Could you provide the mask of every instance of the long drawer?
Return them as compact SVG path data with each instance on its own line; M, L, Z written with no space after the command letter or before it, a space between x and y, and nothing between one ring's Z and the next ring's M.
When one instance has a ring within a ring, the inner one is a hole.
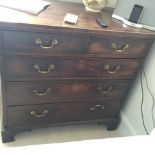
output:
M103 55L103 57L121 58L144 58L147 53L149 50L151 46L153 41L151 40L143 40L139 39L139 40L132 38L109 38L91 37L89 41L88 52L86 53L91 54L96 54Z
M86 39L87 38L79 35L66 34L48 33L41 33L29 32L9 31L4 31L3 33L4 45L4 49L5 49L7 54L19 53L22 54L39 54L46 55L46 54L50 55L57 54L57 55L62 53L65 54L73 54L80 53L82 52L84 43Z
M91 78L112 79L130 79L134 78L135 75L140 67L142 60L136 59L94 59L78 58L80 59L74 58L55 58L31 57L9 56L11 57L6 57L5 63L6 76L6 80L30 80L34 78L37 79L62 78Z
M98 99L96 98L105 99L114 99L119 100L123 98L121 97L124 97L128 90L130 83L130 81L112 81L103 80L101 81L90 81L81 82L77 81L63 82L60 81L56 82L45 82L47 81L41 82L7 82L6 85L7 105L22 105L27 104L25 105L32 104L36 104L47 103L55 101L68 100L89 99ZM21 95L16 95L19 94Z
M8 118L8 122L7 120L8 127L16 127L29 126L33 126L58 123L82 121L92 120L108 118L112 118L116 117L120 109L120 103L116 101L97 101L93 100L95 101L83 102L85 101L75 102L67 102L51 104L36 105L22 106L17 106L9 107L7 108Z

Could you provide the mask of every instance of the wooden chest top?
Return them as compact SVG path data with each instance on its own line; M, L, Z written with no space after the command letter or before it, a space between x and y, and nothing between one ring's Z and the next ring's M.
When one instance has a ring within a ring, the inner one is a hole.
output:
M41 28L46 28L47 30L52 29L62 30L66 30L74 32L80 32L92 34L99 34L104 35L108 34L109 35L113 35L114 31L118 36L123 35L139 37L155 38L155 34L151 31L134 28L127 26L125 26L120 22L114 19L112 19L112 20L109 27L105 29L99 26L96 22L96 18L97 14L94 14L86 12L84 6L81 4L72 3L66 2L65 3L59 2L55 2L53 1L49 7L38 15L33 15L26 13L6 8L2 7L0 7L0 27L2 27L5 29L6 25L8 27L16 28L20 29L22 25L22 29L25 28L30 28L34 29ZM72 25L66 24L63 21L66 14L67 13L72 13L78 15L79 19L76 25ZM104 12L106 17L104 18L111 18L111 13ZM60 11L57 10L62 10Z

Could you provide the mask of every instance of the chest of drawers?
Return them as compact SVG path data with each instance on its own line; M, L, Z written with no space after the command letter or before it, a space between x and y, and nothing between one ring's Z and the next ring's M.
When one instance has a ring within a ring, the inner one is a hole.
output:
M53 2L49 8L36 17L16 11L6 9L2 9L17 17L13 22L9 18L0 19L0 38L2 89L3 101L3 117L2 138L3 142L9 142L14 140L14 136L19 132L41 127L46 127L54 125L58 125L78 123L97 122L101 122L107 125L107 130L115 130L119 122L119 114L125 100L135 77L139 70L154 40L155 36L154 32L143 30L139 30L132 28L122 26L120 22L113 20L109 28L105 29L100 28L95 21L96 15L85 12L84 7L79 4ZM63 18L68 11L79 15L79 20L77 25L68 25L63 23ZM60 10L59 15L57 10Z

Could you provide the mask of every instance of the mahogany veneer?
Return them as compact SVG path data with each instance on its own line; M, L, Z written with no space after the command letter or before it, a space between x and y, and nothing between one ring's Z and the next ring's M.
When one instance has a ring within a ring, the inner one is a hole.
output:
M80 4L61 2L52 2L51 6L36 16L6 8L0 7L0 55L2 87L3 111L2 142L10 142L14 140L14 137L18 132L25 131L40 127L46 127L56 125L63 125L67 124L95 122L107 124L107 130L115 130L119 122L119 114L122 107L128 94L132 84L155 38L155 33L147 30L141 30L129 27L124 27L121 22L112 19L110 26L105 29L101 28L96 22L96 14L92 14L85 12L84 6ZM79 18L77 25L71 25L63 23L63 19L67 12L78 14ZM103 15L110 19L112 14L104 12Z

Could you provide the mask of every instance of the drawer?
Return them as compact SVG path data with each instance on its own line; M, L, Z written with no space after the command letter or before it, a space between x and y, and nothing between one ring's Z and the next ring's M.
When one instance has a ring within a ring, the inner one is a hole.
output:
M104 81L96 82L92 81L88 82L89 81L81 82L77 81L79 82L74 81L70 82L60 82L62 81L54 82L7 82L6 85L7 105L13 105L36 104L47 103L55 101L67 100L90 99L117 99L119 100L123 98L121 97L124 97L128 90L130 83L130 81L112 81L102 80ZM19 94L21 95L16 95Z
M8 81L15 80L24 80L41 79L39 78L46 79L57 78L61 79L68 78L87 78L116 79L131 79L133 78L140 67L142 60L136 59L83 59L85 58L81 59L75 58L77 59L69 58L48 58L26 57L16 57L10 56L12 57L6 57L5 66L6 73L6 77Z
M17 106L9 107L7 108L8 118L8 127L32 126L42 125L49 124L70 122L83 121L100 119L109 118L113 118L118 115L118 113L120 109L120 103L116 101L88 101L82 101L78 102L66 102L51 104L36 105L22 106Z
M114 38L98 38L93 37L89 39L88 54L100 54L104 57L109 57L116 58L114 57L121 58L144 58L147 53L149 50L153 42L152 40L142 40L134 38L129 39L123 38L124 39Z
M5 31L3 32L4 48L6 53L11 54L15 53L22 54L40 54L44 55L49 54L47 55L57 54L61 54L61 53L65 54L70 53L68 54L76 53L74 54L82 52L83 48L83 45L86 39L84 37L76 35L65 34L45 33L24 32L12 31Z

